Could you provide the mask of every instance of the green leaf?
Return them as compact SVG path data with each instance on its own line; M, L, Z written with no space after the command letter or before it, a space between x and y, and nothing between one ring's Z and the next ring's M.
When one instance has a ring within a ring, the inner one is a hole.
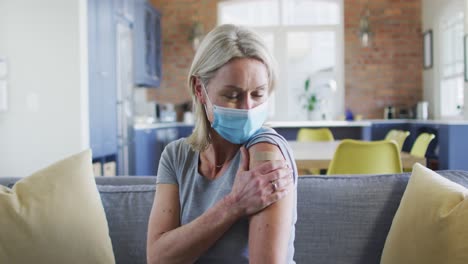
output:
M305 88L304 86L306 92L307 91L309 90L310 83L310 79L308 79L310 78L306 79L305 84Z
M311 100L312 103L316 103L317 102L317 98L316 98L315 94L313 94L310 99L311 99Z
M313 111L315 109L315 105L317 102L317 98L315 94L313 94L309 96L307 102L307 107L308 111Z

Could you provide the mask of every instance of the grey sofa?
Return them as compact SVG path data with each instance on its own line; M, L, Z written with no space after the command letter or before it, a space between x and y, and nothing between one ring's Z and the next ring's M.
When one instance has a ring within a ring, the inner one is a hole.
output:
M296 225L295 258L297 263L321 263L340 264L361 263L365 264L379 263L385 240L409 177L409 173L405 174L361 176L326 176L322 177L312 176L300 177L298 184L298 220ZM106 213L113 247L117 263L147 263L145 254L147 223L154 196L155 186L155 177L123 177L100 177L96 179ZM456 182L468 187L468 172L460 171L441 171L440 174ZM18 178L0 178L0 185L12 186Z

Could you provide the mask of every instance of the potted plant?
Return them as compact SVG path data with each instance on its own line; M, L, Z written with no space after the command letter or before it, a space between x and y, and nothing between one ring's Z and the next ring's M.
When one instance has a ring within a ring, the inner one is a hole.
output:
M305 81L304 86L304 92L301 96L302 100L304 101L303 106L304 110L305 108L307 112L308 119L317 119L319 118L314 118L314 114L317 113L317 105L319 101L318 100L316 93L312 91L311 87L311 81L309 76Z

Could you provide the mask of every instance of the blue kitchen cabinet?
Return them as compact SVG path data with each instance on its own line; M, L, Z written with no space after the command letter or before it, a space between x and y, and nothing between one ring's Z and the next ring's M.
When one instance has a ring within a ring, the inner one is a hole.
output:
M405 141L401 151L410 152L415 140L420 133L427 132L432 133L436 135L436 139L432 141L428 148L426 157L433 159L437 159L438 157L436 149L437 146L439 125L435 124L431 124L423 122L409 122L405 120L400 121L397 120L393 121L373 122L372 127L372 133L371 140L383 140L389 131L393 129L400 130L409 131L410 134Z
M143 129L139 130L134 130L134 165L135 175L143 176L156 175L158 163L159 162L156 157L157 153L161 152L160 147L157 146L157 139L156 135L157 129Z
M468 135L468 125L464 124L431 123L420 122L422 123L415 123L410 125L412 136L412 143L420 133L426 132L435 134L436 137L430 142L426 155L429 160L437 161L437 168L440 170L445 170L449 169L454 170L468 170L468 157L465 152L468 148L468 142L466 139L466 135Z
M441 121L423 121L415 120L413 121L404 121L391 124L373 123L372 128L373 140L383 139L385 134L391 129L401 129L411 131L403 147L403 151L410 151L417 137L422 133L431 133L436 136L430 143L426 152L429 166L439 170L468 170L468 155L465 153L468 148L468 141L465 139L468 134L468 124L461 122L459 124Z
M468 125L456 124L451 125L440 125L439 132L439 169L467 170L468 170L468 157L467 153L468 147L468 142L467 138L468 132Z
M353 127L354 126L336 127L328 127L331 129L335 139L342 139L349 138L367 140L383 140L390 129L398 129L411 132L403 146L403 150L409 153L418 135L424 132L433 133L436 137L429 145L426 154L429 166L435 169L444 170L468 170L468 156L466 152L468 149L468 140L465 139L468 134L468 124L463 122L451 122L423 120L384 120L380 121L371 121L371 126ZM295 140L299 127L289 127L275 127L276 131L288 140Z
M425 156L430 160L438 160L440 153L440 146L439 142L441 138L439 134L440 126L442 125L435 123L416 122L410 124L409 127L410 134L407 141L410 146L407 150L409 152L415 141L418 136L422 133L427 133L434 134L435 138L431 141L427 149ZM447 146L445 145L442 147L444 148Z
M89 93L90 146L93 152L93 158L101 158L117 154L117 121L116 102L117 98L116 89L116 55L115 26L113 9L114 5L113 0L88 0L88 27Z
M182 126L178 126L178 138L187 137L191 135L193 131L194 127L193 125L180 125Z
M385 122L385 121L380 123L376 122L372 123L371 134L371 140L381 140L385 139L386 136L389 131L393 129L400 130L409 131L409 125L408 123L404 121L398 122L399 121L391 122ZM411 147L410 140L407 139L404 143L402 150L405 151L409 152L409 151Z
M304 128L310 128L314 129L321 128L325 128L325 127L330 129L333 135L336 140L346 139L350 139L369 140L370 138L370 133L371 129L370 126L365 126L357 125L355 126L352 125L348 126L341 126L337 127L329 126L321 126L309 127L305 126ZM274 130L279 134L283 136L286 140L290 140L292 141L297 139L298 130L303 127L274 127Z
M144 0L136 0L134 22L134 81L137 86L150 87L159 87L161 79L161 24L161 15L151 4Z
M140 129L134 130L134 165L135 175L142 176L157 175L158 165L159 167L159 161L166 145L179 138L179 131L177 127L164 127L160 128Z

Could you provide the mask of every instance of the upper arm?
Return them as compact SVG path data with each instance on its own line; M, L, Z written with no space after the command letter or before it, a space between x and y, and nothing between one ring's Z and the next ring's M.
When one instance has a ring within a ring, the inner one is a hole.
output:
M148 227L147 248L156 241L165 233L180 226L180 210L179 193L174 162L176 159L175 147L172 143L165 147L160 159L158 168L156 190L148 224Z
M180 211L179 194L178 185L174 184L157 184L155 196L149 220L148 226L147 249L150 249L150 245L157 241L163 234L180 226Z
M260 212L251 217L249 228L249 258L251 263L284 263L288 252L288 244L290 237L290 233L292 221L292 212L294 204L294 192L289 192L284 198L274 203ZM250 164L250 169L255 167L266 161L257 160L255 153L262 152L269 152L273 159L285 159L279 148L273 144L267 143L258 143L249 148Z

